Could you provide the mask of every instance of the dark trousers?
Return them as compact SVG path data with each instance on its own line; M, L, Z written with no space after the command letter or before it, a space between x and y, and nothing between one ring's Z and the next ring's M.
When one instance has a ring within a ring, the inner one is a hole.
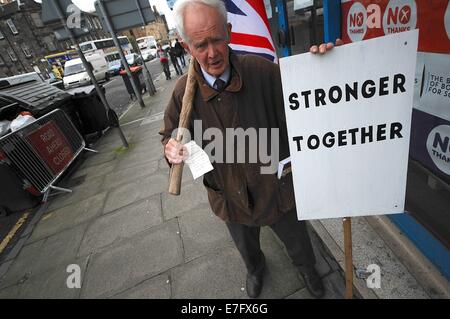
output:
M315 258L309 235L304 221L298 221L295 210L286 214L278 221L274 224L270 225L272 229L285 245L288 253L292 260L294 265L298 267L300 271L304 271L313 268L315 264ZM227 223L230 234L246 265L249 274L254 274L261 270L263 266L262 261L262 251L260 247L260 227L254 227L233 223Z
M179 56L182 66L185 67L186 65L184 54L182 54Z
M174 66L177 75L182 75L183 73L181 68L176 57L174 58L172 58L171 61Z
M169 64L168 60L167 62L161 62L163 69L164 72L167 80L171 78L170 73Z

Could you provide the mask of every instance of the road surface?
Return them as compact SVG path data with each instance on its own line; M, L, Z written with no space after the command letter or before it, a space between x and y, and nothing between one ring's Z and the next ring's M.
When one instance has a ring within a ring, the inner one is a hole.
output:
M103 84L106 90L106 97L109 103L111 108L115 110L119 116L124 113L127 109L131 100L125 86L122 76L119 75L114 77L107 83ZM147 67L154 81L162 72L162 68L159 61L156 59L151 60L153 61L146 62Z

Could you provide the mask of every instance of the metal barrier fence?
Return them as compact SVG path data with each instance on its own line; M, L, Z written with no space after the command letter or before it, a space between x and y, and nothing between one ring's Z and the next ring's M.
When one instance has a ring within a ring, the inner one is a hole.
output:
M57 109L18 130L0 138L0 161L3 157L8 162L37 190L44 195L45 192L44 201L47 199L50 189L57 189L65 191L71 191L52 186L56 181L64 172L67 168L85 148L85 144L84 140L64 111Z

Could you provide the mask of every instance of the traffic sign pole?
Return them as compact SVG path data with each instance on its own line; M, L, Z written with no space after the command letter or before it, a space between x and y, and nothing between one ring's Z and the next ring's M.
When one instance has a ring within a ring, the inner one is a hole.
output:
M115 33L114 27L113 27L111 19L104 4L102 0L98 0L97 2L109 31L117 49L123 65L130 80L134 92L140 106L143 108L145 107L142 97L140 89L135 82L128 64L118 39Z
M68 33L72 41L89 76L103 104L106 108L108 112L108 116L111 116L112 111L103 92L96 79L92 71L90 63L86 59L74 35L72 30L68 27L67 28L67 23L60 4L59 1L54 1L54 6L57 12L59 18L62 24ZM120 125L116 117L114 115L114 119L117 123L116 124L124 147L126 148L130 147L120 127Z
M148 89L151 95L152 95L157 92L155 87L150 73L145 62L146 61L143 61L144 65L146 78L148 87L150 89ZM142 21L142 25L143 27L146 25L145 18L142 12L142 9L140 5L138 0L135 0L135 3L138 9L140 17ZM139 46L138 47L139 53L142 59L142 54L141 54Z

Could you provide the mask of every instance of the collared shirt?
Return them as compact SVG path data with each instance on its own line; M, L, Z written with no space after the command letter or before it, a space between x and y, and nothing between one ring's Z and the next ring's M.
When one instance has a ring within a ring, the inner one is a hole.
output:
M201 67L201 70L204 78L210 87L214 88L214 84L217 79L217 78L209 74ZM227 83L229 82L231 75L231 69L229 65L226 70L224 72L219 78L220 79Z

